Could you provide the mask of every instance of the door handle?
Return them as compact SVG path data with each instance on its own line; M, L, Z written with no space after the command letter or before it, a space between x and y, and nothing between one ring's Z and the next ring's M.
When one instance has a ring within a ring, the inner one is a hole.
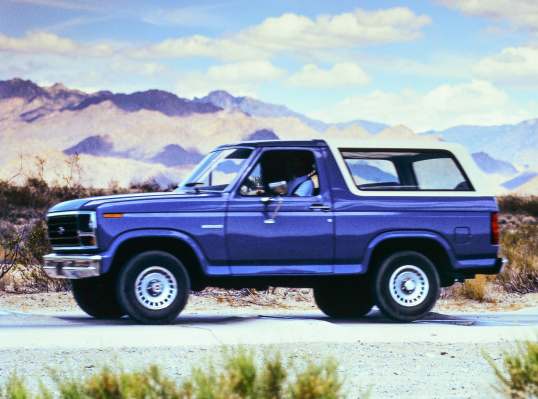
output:
M330 207L322 204L312 204L309 208L310 210L314 210L329 211L330 209Z

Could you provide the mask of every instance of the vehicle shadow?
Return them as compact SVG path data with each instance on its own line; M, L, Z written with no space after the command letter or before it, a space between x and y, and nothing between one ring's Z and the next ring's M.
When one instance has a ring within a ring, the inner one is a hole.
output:
M403 324L387 318L378 309L373 309L369 314L361 318L337 318L316 314L266 314L221 314L190 314L182 315L167 325L179 327L214 326L246 323L250 323L261 320L278 320L287 321L291 320L314 321L322 321L338 325L385 324ZM448 324L464 326L493 326L538 325L538 310L535 314L499 313L464 314L452 315L433 312L418 320L412 322L412 324ZM67 316L55 316L56 319L72 324L78 324L102 326L110 325L119 326L141 325L135 321L125 316L119 319L98 319L87 316L71 315Z

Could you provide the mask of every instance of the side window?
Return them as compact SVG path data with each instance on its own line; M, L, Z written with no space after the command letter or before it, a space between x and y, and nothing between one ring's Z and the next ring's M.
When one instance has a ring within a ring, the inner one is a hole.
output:
M265 192L264 186L262 182L261 169L261 165L259 162L241 185L240 190L240 194L244 196L254 196L263 195Z
M452 158L433 158L419 161L413 163L413 167L418 184L419 190L449 190L466 191L470 190L470 187L460 170Z
M272 195L269 187L269 183L286 182L288 190L285 196L313 196L319 194L319 182L315 160L313 152L309 150L269 150L264 152L255 166L241 184L239 194L243 196L268 196Z
M445 190L464 191L471 191L472 187L458 166L454 157L448 151L438 150L424 150L420 149L414 150L376 150L342 149L341 153L355 184L360 190L381 191L395 191Z
M386 160L370 159L362 160L350 159L347 163L350 171L357 186L362 185L373 184L377 185L387 183L401 184L398 177L395 166L391 161Z

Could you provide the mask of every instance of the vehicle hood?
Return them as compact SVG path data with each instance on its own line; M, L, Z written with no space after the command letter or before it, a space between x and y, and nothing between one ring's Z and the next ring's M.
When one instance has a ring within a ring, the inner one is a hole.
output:
M146 193L104 196L91 197L66 201L53 206L48 213L58 212L84 210L94 210L99 207L114 209L119 212L139 212L151 208L155 209L160 208L169 208L171 204L183 204L190 203L211 198L219 198L223 195L220 193L213 193L160 192L156 193Z

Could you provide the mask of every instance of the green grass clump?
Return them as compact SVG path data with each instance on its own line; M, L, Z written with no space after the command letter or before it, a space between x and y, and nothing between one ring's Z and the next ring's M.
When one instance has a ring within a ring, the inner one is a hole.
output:
M254 352L240 348L233 353L225 353L224 371L216 371L212 366L206 371L201 368L194 368L192 377L183 383L181 392L184 398L195 399L226 399L230 398L253 399L314 399L319 398L330 399L345 398L345 392L343 392L343 378L338 375L336 363L330 359L319 364L307 362L305 370L299 371L291 364L286 366L280 354L265 354L260 365L255 363Z
M538 342L526 341L517 344L513 353L506 351L502 354L503 360L503 370L498 368L490 357L486 356L486 359L492 367L498 380L498 384L495 388L506 397L517 399L534 398L538 398Z
M206 368L194 367L191 376L181 381L175 381L163 374L157 366L152 365L140 371L128 372L121 370L117 372L106 366L96 373L85 378L75 377L67 377L54 370L51 375L57 389L53 393L41 384L38 393L34 395L26 387L26 382L15 373L8 379L4 390L0 390L0 399L47 399L51 398L72 399L173 399L177 398L194 399L334 399L345 398L347 394L344 390L344 378L339 375L336 363L330 359L317 364L309 360L304 367L284 361L280 353L265 353L260 361L256 361L254 351L248 351L243 348L225 351L222 367L218 370L211 362ZM365 392L361 397L369 396Z

